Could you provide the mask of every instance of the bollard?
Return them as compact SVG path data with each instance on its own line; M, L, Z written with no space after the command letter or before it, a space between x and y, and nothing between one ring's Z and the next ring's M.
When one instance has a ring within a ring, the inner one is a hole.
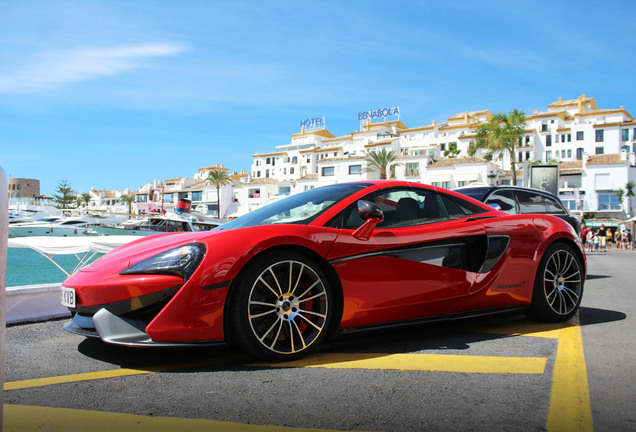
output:
M6 301L6 265L8 237L8 189L6 176L1 166L0 168L0 376L2 376L2 391L0 391L0 430L2 430L3 408L4 398L3 400L5 369L5 335L6 317L5 313Z

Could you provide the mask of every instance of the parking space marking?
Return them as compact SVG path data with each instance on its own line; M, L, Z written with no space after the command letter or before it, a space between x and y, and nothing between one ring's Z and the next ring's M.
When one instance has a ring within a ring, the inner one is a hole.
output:
M212 420L180 418L176 417L155 417L99 411L4 404L4 423L6 431L30 431L45 430L51 432L79 432L83 431L100 432L109 432L121 430L133 430L143 432L171 432L175 431L186 432L213 432L217 431L230 432L253 432L257 431L270 432L286 431L291 432L329 432L324 429L287 427L267 425L245 424Z
M225 357L214 360L210 360L195 362L173 364L134 369L128 369L126 368L76 374L15 381L5 382L4 387L5 391L45 386L49 385L112 378L117 377L139 375L159 372L208 366L231 364L243 364L250 358L245 355L234 355L236 356Z
M380 354L358 353L347 354L341 353L327 353L308 356L298 361L279 363L253 363L246 366L259 366L284 368L293 367L348 369L366 369L416 371L458 372L469 373L531 374L544 374L547 358L529 357L507 357L429 354Z
M547 425L548 431L560 432L579 431L593 431L593 421L584 351L581 328L579 324L578 312L571 323L564 323L561 327L554 369L550 406Z
M243 354L214 360L166 365L139 369L118 369L63 376L8 382L4 385L5 391L56 384L143 374L172 370L232 364L237 366L330 368L339 369L377 369L411 371L428 371L478 373L539 374L545 373L547 358L537 357L504 357L430 354L412 354L326 353L309 356L295 362L277 363L247 363L249 358ZM472 328L468 331L508 335L550 338L559 340L555 357L547 428L548 432L593 431L593 422L581 329L578 313L571 322L560 324L544 324L522 323ZM126 428L132 425L137 429L158 431L175 429L189 431L216 430L248 432L262 430L317 431L321 429L283 428L276 426L263 426L207 420L176 418L160 418L82 410L11 405L4 405L5 425L11 430L39 430L45 423L49 431L93 430L98 431Z

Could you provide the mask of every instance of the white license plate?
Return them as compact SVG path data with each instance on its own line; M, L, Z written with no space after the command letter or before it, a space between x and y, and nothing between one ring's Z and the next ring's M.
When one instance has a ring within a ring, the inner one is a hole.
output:
M61 303L62 305L67 307L74 308L76 307L76 294L74 289L65 287L61 287Z

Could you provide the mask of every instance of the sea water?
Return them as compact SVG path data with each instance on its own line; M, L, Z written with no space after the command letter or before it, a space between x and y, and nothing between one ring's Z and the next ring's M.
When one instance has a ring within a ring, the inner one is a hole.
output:
M64 281L67 277L64 273L46 258L39 253L31 249L25 248L8 248L7 253L6 280L6 286L9 287L50 283L59 283ZM79 259L74 255L54 255L53 259L70 273L76 265ZM97 254L92 260L96 259L103 254Z

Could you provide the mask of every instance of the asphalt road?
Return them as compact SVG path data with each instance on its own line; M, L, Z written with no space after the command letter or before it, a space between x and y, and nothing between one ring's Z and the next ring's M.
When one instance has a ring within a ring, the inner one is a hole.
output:
M539 325L519 316L436 325L344 338L324 346L320 352L300 363L281 365L257 364L254 359L232 350L212 349L130 349L85 339L62 330L64 320L7 327L5 394L5 430L145 430L266 430L262 425L270 425L272 430L304 428L377 431L530 431L559 430L636 431L635 308L636 252L613 251L588 255L588 276L578 325Z

